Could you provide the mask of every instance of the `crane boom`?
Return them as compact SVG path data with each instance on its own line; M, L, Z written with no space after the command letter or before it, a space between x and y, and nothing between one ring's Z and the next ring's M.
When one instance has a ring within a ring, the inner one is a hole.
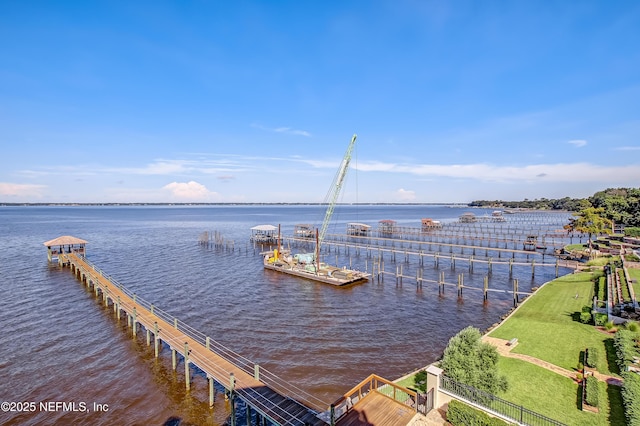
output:
M339 195L350 164L353 149L358 135L354 134L344 156L340 166L327 195L328 203L321 229L318 236L318 246L320 246L325 236L327 230Z

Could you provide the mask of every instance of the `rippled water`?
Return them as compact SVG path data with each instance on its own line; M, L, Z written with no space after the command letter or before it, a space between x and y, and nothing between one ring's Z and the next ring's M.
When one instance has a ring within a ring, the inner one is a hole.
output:
M123 319L119 324L112 310L104 307L67 270L48 265L43 242L62 235L71 235L88 240L87 258L136 293L200 331L329 404L372 372L392 379L438 359L451 336L469 324L484 330L512 307L511 295L495 293L483 304L481 293L469 294L459 301L453 288L442 298L434 285L419 289L408 279L399 287L392 277L348 288L338 288L263 270L259 253L248 244L250 227L260 224L282 224L283 233L291 233L295 223L319 223L324 210L317 206L282 206L130 207L29 207L0 207L0 305L2 332L0 351L0 397L1 401L36 403L36 410L19 413L0 412L0 424L165 424L224 424L229 412L223 397L218 397L214 409L209 411L206 378L197 372L189 395L185 392L183 367L174 372L166 349L157 361L142 333L134 340ZM344 223L354 221L375 225L380 219L393 219L403 226L419 226L422 216L451 222L466 210L442 206L338 206L332 232L344 232ZM471 274L465 265L454 270L444 260L437 270L433 262L425 261L423 276L434 280L442 270L450 282L463 272L466 284L481 287L486 268L479 267ZM533 279L530 267L515 267L514 272L524 291L554 278L554 268L538 269ZM199 234L214 230L235 243L235 251L198 245ZM511 289L507 269L494 265L491 287ZM64 402L77 404L44 412L39 402ZM361 269L372 260L351 253L351 261ZM414 275L418 262L401 259L407 275ZM109 405L107 413L93 411L94 403ZM90 412L73 412L82 403L86 404ZM395 270L395 263L385 259L388 271Z

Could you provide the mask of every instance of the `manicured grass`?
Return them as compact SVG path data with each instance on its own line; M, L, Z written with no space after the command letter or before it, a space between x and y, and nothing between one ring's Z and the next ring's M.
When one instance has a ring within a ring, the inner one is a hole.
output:
M620 394L620 389L614 386L610 386L603 382L599 382L600 413L596 414L580 411L580 387L572 380L527 362L512 358L500 357L498 365L500 372L508 377L509 387L508 391L500 396L502 398L569 425L601 425L624 426L625 423ZM613 409L609 410L610 404Z
M617 371L615 365L610 365L605 355L612 346L610 341L612 337L599 331L592 325L579 323L579 314L583 306L591 305L594 295L593 274L585 272L564 276L544 285L514 314L498 328L489 334L490 336L509 340L516 337L519 343L512 352L526 354L547 361L569 370L575 369L581 358L581 353L587 347L598 347L603 355L597 367L600 372L610 374Z
M634 281L632 285L633 285L634 292L636 297L636 299L640 299L640 269L636 269L634 268L632 269L628 269L630 279Z

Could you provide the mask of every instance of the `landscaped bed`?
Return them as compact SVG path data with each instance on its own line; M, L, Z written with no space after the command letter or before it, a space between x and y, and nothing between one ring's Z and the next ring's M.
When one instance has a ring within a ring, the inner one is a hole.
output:
M528 362L512 358L501 357L498 365L500 373L508 375L509 389L500 397L552 418L570 425L602 425L623 426L625 423L619 387L608 385L603 382L599 382L599 392L600 412L596 414L582 411L580 405L580 388L576 381L565 377Z

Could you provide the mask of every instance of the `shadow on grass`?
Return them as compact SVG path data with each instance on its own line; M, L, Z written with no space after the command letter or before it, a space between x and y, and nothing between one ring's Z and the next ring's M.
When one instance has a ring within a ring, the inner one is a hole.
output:
M581 382L578 386L576 396L576 407L578 410L582 410L582 404L583 382Z
M614 345L614 338L608 338L604 340L604 344L606 353L606 358L609 371L613 374L620 375L620 371L617 362L617 356Z
M567 315L571 317L573 321L577 322L581 322L580 319L581 312L574 312L572 313L568 313Z
M609 414L608 419L609 425L614 426L625 426L626 422L625 418L622 398L621 393L621 388L618 386L607 384L606 390L609 403Z

